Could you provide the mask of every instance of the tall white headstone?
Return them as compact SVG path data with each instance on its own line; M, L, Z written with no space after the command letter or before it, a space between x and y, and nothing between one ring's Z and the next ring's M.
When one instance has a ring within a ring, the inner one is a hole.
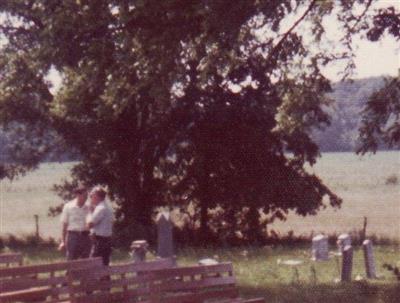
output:
M377 278L376 271L375 262L373 252L373 248L372 241L367 239L363 241L364 260L365 260L366 274L368 278L373 279Z
M173 240L173 225L170 218L170 214L167 212L163 212L158 215L157 221L158 239L157 252L159 257L165 258L174 257Z
M352 245L351 238L349 234L346 233L344 234L339 235L337 242L339 253L343 253L344 247L346 247L348 245Z
M321 261L330 259L329 258L329 252L328 237L324 235L321 234L314 237L313 236L312 243L312 259L316 261Z
M348 245L343 249L342 258L341 282L347 282L351 281L352 276L353 256L353 250L352 246Z

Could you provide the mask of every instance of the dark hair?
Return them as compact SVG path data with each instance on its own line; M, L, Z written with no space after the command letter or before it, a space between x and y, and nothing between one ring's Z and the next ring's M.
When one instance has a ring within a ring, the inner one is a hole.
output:
M95 194L102 200L104 200L106 196L106 191L100 188L99 189L95 189L93 192L93 194Z
M83 186L81 186L77 187L74 191L75 196L76 195L80 195L86 193L87 193L87 188Z

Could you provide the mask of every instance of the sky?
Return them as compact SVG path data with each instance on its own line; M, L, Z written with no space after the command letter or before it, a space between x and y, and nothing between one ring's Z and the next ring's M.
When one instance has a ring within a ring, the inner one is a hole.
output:
M355 71L350 78L356 79L380 76L398 76L400 65L400 43L391 36L386 34L377 42L371 42L365 37L359 35L353 36L353 42L352 46L354 54ZM325 46L328 52L332 50L339 52L341 43L340 41L343 36L344 31L339 28L340 25L334 16L326 17L323 23L326 33L326 37L328 42ZM335 61L322 70L324 75L329 79L333 81L339 81L343 76L339 73L344 70L344 62ZM376 9L385 8L393 6L400 12L400 0L379 0L374 2L368 11L367 15L373 15ZM286 28L290 28L300 15L304 12L305 8L287 20ZM307 29L307 23L298 27L296 31L300 33L307 38L307 34L304 34ZM361 14L365 8L360 6L356 14ZM311 47L313 42L311 41Z
M399 75L400 61L400 43L391 36L386 35L377 42L369 42L366 38L356 37L353 42L352 46L355 51L355 64L356 66L353 78L357 79L362 78L378 76L395 76ZM372 8L376 9L393 6L400 10L400 0L378 0ZM336 74L342 67L339 63L326 69L325 74L330 80L336 81L341 78ZM328 26L328 31L330 31L330 35L335 36L339 39L341 36L336 24L334 20L330 20Z
M390 36L386 36L378 42L370 42L359 37L354 39L353 47L355 56L355 69L352 78L356 79L369 77L382 76L395 76L399 75L400 63L400 43ZM333 81L339 81L341 77L340 71L342 71L344 67L340 62L336 62L326 67L323 71L324 75L329 79ZM337 45L341 37L341 33L337 23L335 20L331 20L326 24L327 32L332 39L332 44L333 46ZM51 70L47 79L53 83L53 92L57 91L61 83L61 79L59 75L55 70ZM400 11L400 0L380 0L375 3L374 8L378 8L390 6L396 6ZM289 20L288 27L292 24Z

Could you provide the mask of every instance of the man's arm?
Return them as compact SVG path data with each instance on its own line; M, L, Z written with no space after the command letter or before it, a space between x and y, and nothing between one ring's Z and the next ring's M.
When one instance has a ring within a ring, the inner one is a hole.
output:
M60 251L62 249L64 249L66 241L67 229L68 225L67 223L63 223L62 231L62 235L61 242L59 247Z
M103 207L96 207L94 211L89 215L88 226L89 228L93 228L96 225L102 220L105 215L105 208Z
M67 212L66 205L65 205L62 212L61 216L62 228L61 242L59 246L59 250L61 250L65 248L66 238L67 234L68 222L68 216Z

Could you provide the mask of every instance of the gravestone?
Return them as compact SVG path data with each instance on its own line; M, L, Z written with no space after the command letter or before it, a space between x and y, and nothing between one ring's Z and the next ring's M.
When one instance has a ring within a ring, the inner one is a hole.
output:
M352 274L353 258L353 250L352 246L348 245L343 249L342 256L342 261L341 280L343 282L347 282L351 281Z
M372 241L367 239L363 241L364 261L365 259L366 274L368 278L373 279L377 278L376 271L375 262L373 252L373 248Z
M330 259L329 258L329 252L328 237L324 235L321 234L314 237L313 236L312 243L312 259L316 261L321 261Z
M198 261L198 264L201 265L216 265L220 263L216 260L211 258L204 258L206 259L202 259Z
M149 246L147 241L145 240L135 240L137 241L133 241L131 245L131 255L134 262L144 262L146 259L146 254Z
M157 239L158 239L157 252L158 256L162 258L168 258L174 256L173 241L173 225L171 221L169 212L162 212L158 215L157 222L157 232L158 230Z
M337 246L338 246L339 253L343 253L344 247L346 247L348 245L352 246L351 239L350 235L345 233L346 234L343 234L339 235L337 242Z

